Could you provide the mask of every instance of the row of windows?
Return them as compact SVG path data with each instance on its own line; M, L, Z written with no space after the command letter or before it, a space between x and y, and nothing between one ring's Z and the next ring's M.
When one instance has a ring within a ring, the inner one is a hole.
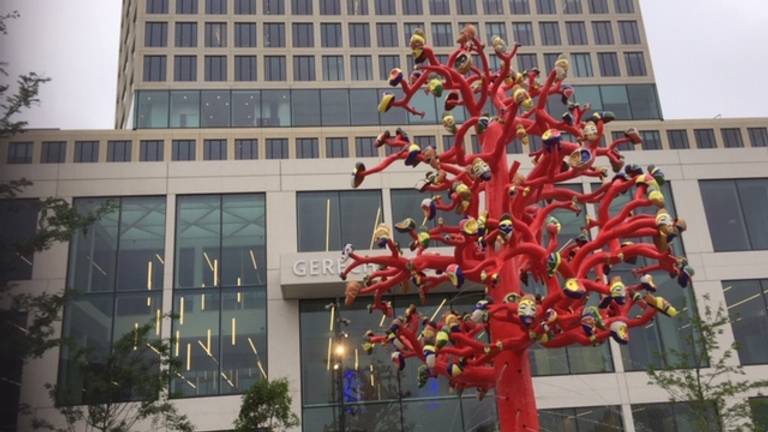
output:
M269 159L286 159L290 157L289 138L266 138L264 146L266 150L262 153L257 138L234 139L234 160ZM327 137L322 140L325 158L346 158L353 154L358 157L377 157L381 152L374 146L375 136L363 137L354 137L351 142L348 137ZM668 129L663 135L657 130L641 130L642 150L689 149L689 131L684 129ZM108 140L106 162L129 162L133 160L133 142L129 140ZM138 161L165 161L165 142L161 140L139 140ZM66 141L43 141L39 163L66 163ZM198 160L196 155L197 143L195 139L178 139L171 142L171 161ZM296 138L294 145L296 158L320 158L321 141L318 137ZM32 163L33 142L10 142L7 163L16 164ZM228 160L227 139L203 139L203 160ZM74 162L99 162L99 141L75 141ZM724 128L720 130L726 148L744 147L741 128ZM693 129L693 135L698 149L715 148L712 129ZM768 147L768 128L746 128L752 147ZM433 136L415 136L414 140L421 145L431 145L437 148L437 139ZM508 154L522 153L523 149L517 141L508 145ZM447 151L453 143L453 136L445 135L442 139L442 149ZM470 135L474 152L479 150L476 136ZM537 150L541 143L534 138L531 142L531 150ZM611 132L612 139L623 139L623 132ZM623 151L635 150L634 146L627 144L618 147ZM741 145L733 145L733 141L726 140L726 135ZM666 137L666 147L662 141L662 136ZM392 151L388 149L384 151L388 154ZM354 142L354 149L349 145Z
M363 81L386 80L392 68L400 67L400 55L378 55L377 66L372 55L353 55L349 57L349 73L345 65L345 57L341 55L322 55L318 64L314 55L298 55L292 57L292 80L296 82L321 80L326 81ZM253 82L259 79L257 55L234 55L230 64L227 56L211 55L202 57L203 63L203 75L198 77L198 57L194 55L175 55L173 59L172 80L178 82L194 82L200 79L209 82L235 81L240 82ZM165 82L168 78L168 68L166 55L148 55L144 57L143 72L143 80L147 82ZM284 81L288 80L287 56L262 56L263 81ZM589 53L571 53L572 69L572 78L587 78L595 76L593 56ZM618 53L596 53L597 69L601 77L617 77L621 75ZM623 59L627 76L641 77L648 74L643 52L624 52ZM517 62L520 70L529 70L539 66L537 54L517 54ZM560 53L545 53L543 56L547 72L553 66ZM500 60L496 57L490 57L489 65L496 70L500 65ZM415 68L412 55L406 55L409 73ZM233 68L233 73L229 73L227 68ZM374 73L378 65L378 74Z
M490 0L482 0L482 9L478 6L481 2L474 0L319 0L317 12L321 15L341 15L343 10L349 15L368 15L372 11L377 15L421 15L427 11L431 15L447 15L453 13L461 15L475 15L479 13L490 15L517 14L528 15L532 13L531 0ZM290 5L292 15L311 15L316 12L313 8L313 0L260 0L261 6L260 11L256 0L234 0L233 13L240 15L252 15L260 12L265 15L286 15L286 3ZM609 0L563 0L558 8L556 0L535 0L535 11L539 14L555 14L559 12L566 14L610 14ZM229 0L205 0L204 13L215 15L229 14ZM176 0L176 14L199 14L199 3L204 0ZM146 14L166 14L169 10L169 0L146 0ZM613 13L627 14L635 12L633 0L612 0ZM504 10L506 2L509 9Z
M351 23L347 24L348 46L353 48L372 47L371 28L374 28L375 45L379 47L398 47L407 41L415 28L425 28L431 31L429 42L436 47L454 47L454 25L450 23L432 23L427 27L422 23L410 23L403 24L404 38L400 38L397 23ZM586 21L567 21L561 25L559 21L539 21L538 25L539 43L545 46L569 45L582 46L590 44ZM612 45L618 42L625 45L636 45L642 42L637 20L621 20L616 22L619 38L614 37L614 23L610 21L591 21L593 45ZM228 24L223 22L205 22L204 27L204 46L210 48L224 48L228 46ZM232 44L236 47L257 47L257 24L252 22L233 22ZM315 24L296 22L289 25L293 48L315 47ZM194 22L175 22L174 43L176 47L198 47L198 24ZM339 48L343 46L342 23L319 23L319 41L317 45L326 48ZM286 48L286 23L262 23L264 48ZM166 47L168 43L168 22L145 22L145 47ZM511 34L515 41L527 46L536 45L533 22L511 22ZM484 22L485 37L488 42L496 35L508 40L508 28L506 22ZM458 33L466 23L458 23ZM473 23L477 28L481 32L481 23Z
M413 106L424 113L423 117L413 115L402 110L395 109L379 114L377 107L381 91L376 89L327 89L317 90L303 89L287 90L222 90L138 91L134 127L138 129L164 128L224 128L340 126L426 124L436 124L439 120L446 95L439 98L418 91L410 101ZM651 84L631 85L575 86L578 98L582 102L590 102L594 111L613 111L619 120L645 120L660 119L661 115L655 85ZM548 104L550 112L557 116L566 110L558 97L551 97ZM462 108L452 111L458 122L463 122L467 118ZM401 89L387 89L398 97L402 96ZM489 101L486 111L494 115L495 110Z

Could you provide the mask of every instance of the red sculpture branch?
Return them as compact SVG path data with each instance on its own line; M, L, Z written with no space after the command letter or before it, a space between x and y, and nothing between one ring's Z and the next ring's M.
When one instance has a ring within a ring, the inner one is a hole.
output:
M683 220L674 218L665 210L664 175L658 168L625 164L617 147L623 143L641 144L639 133L632 129L606 147L601 147L606 124L615 119L611 112L593 112L588 103L578 104L573 88L563 83L569 72L568 58L561 56L541 83L538 69L518 72L510 68L518 46L510 50L498 36L491 41L500 69L493 71L473 25L464 28L457 47L442 65L418 30L409 42L417 67L407 78L400 69L391 70L389 84L404 91L401 99L385 92L378 109L384 113L395 106L420 115L410 102L418 90L445 99L442 126L455 137L453 147L443 152L411 142L405 130L383 131L374 144L396 150L371 169L357 163L352 184L357 188L367 176L380 172L400 160L412 167L427 166L427 174L415 187L426 194L421 206L424 220L406 219L394 225L394 229L411 237L409 246L394 242L392 228L384 223L374 231L374 245L387 250L385 255L362 256L347 244L342 255L352 261L340 275L345 280L353 269L369 264L379 268L359 280L347 282L345 303L350 304L359 296L372 296L371 309L380 311L392 321L383 334L367 333L365 347L368 352L378 345L391 346L393 364L401 370L407 358L420 361L419 384L444 376L455 389L477 388L480 397L493 388L502 431L539 430L527 351L535 342L549 349L571 345L600 345L610 338L623 345L629 341L629 328L646 325L659 312L672 317L678 312L664 299L656 296L652 272L663 271L675 276L682 287L688 286L693 272L684 258L675 256L669 244L687 228ZM450 303L425 316L413 305L404 316L395 317L392 305L383 298L397 287L414 285L424 303L427 293L445 283L463 291L467 282L484 287L485 297L470 311L458 312ZM585 204L595 205L596 217L588 217L580 235L564 239L560 222L552 215L558 210L579 213ZM542 146L529 152L535 166L527 173L521 172L519 161L508 165L506 146L515 141L530 148L533 136ZM638 280L629 286L610 269L621 263L633 265L640 256L653 263L634 271ZM603 180L603 185L591 193L580 193L557 185L586 176ZM546 110L550 95L560 95L566 112L557 119ZM468 152L464 141L473 130L481 145L479 151ZM440 214L454 211L463 217L457 225L446 225ZM627 193L632 197L617 214L610 213L613 202ZM459 125L452 111L465 108L468 118ZM596 165L598 158L607 159L615 175ZM545 288L542 294L526 289L533 282ZM496 114L481 112L489 99ZM428 194L447 191L448 198ZM451 251L432 252L437 245ZM599 300L597 305L587 305L590 298ZM640 213L653 208L656 214Z

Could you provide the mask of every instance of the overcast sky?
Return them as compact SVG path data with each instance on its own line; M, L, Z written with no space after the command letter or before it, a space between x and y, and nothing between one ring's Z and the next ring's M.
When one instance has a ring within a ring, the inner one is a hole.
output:
M768 70L768 11L763 0L641 0L663 112L666 118L712 118L719 114L725 117L768 117L768 85L762 80ZM111 129L114 124L114 116L121 0L0 0L0 14L17 9L22 17L9 25L9 34L0 38L0 60L10 62L9 71L12 77L22 72L35 71L51 77L52 81L44 86L41 94L42 104L27 115L31 127L56 127L66 129Z

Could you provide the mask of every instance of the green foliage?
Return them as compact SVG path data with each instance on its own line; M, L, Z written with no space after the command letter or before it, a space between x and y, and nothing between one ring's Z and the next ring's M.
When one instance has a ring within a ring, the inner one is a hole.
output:
M171 341L154 338L154 326L146 325L124 335L113 345L111 353L104 358L99 358L86 349L75 349L73 363L84 384L84 389L60 388L56 385L47 385L51 397L61 403L57 408L66 421L66 427L56 426L44 419L33 419L33 427L37 430L47 430L57 432L71 432L80 429L84 424L87 431L112 432L128 432L141 422L149 422L154 430L161 429L173 431L190 432L195 430L186 416L178 413L175 406L169 401L168 382L180 369L179 361L171 355ZM66 392L80 391L85 405L66 405Z
M715 311L707 304L704 309L703 316L696 315L690 320L693 331L686 342L685 346L698 346L703 348L693 352L668 349L669 358L677 359L661 370L650 367L647 371L651 383L665 389L673 402L685 402L690 406L692 418L698 430L706 432L757 431L757 427L752 423L747 394L768 388L768 379L752 380L745 377L746 373L738 363L736 353L737 347L735 343L727 347L721 347L719 340L730 320L726 309L721 304ZM704 295L705 302L709 303L709 297ZM713 412L714 406L717 416Z
M291 410L291 400L287 379L282 378L272 381L260 380L250 388L243 398L243 403L238 417L235 422L235 432L275 432L299 425L299 419Z

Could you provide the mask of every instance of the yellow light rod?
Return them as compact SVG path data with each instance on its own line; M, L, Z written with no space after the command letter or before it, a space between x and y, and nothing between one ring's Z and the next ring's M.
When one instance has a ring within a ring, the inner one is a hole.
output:
M379 221L381 216L381 207L377 208L377 212L372 231L372 235L371 236L369 249L373 249L373 247L375 239L375 234L377 226L379 225Z
M153 268L153 263L150 259L150 261L147 261L147 290L150 291L152 290Z
M232 329L231 342L232 346L235 346L236 344L236 318L233 317L231 321L231 331Z

